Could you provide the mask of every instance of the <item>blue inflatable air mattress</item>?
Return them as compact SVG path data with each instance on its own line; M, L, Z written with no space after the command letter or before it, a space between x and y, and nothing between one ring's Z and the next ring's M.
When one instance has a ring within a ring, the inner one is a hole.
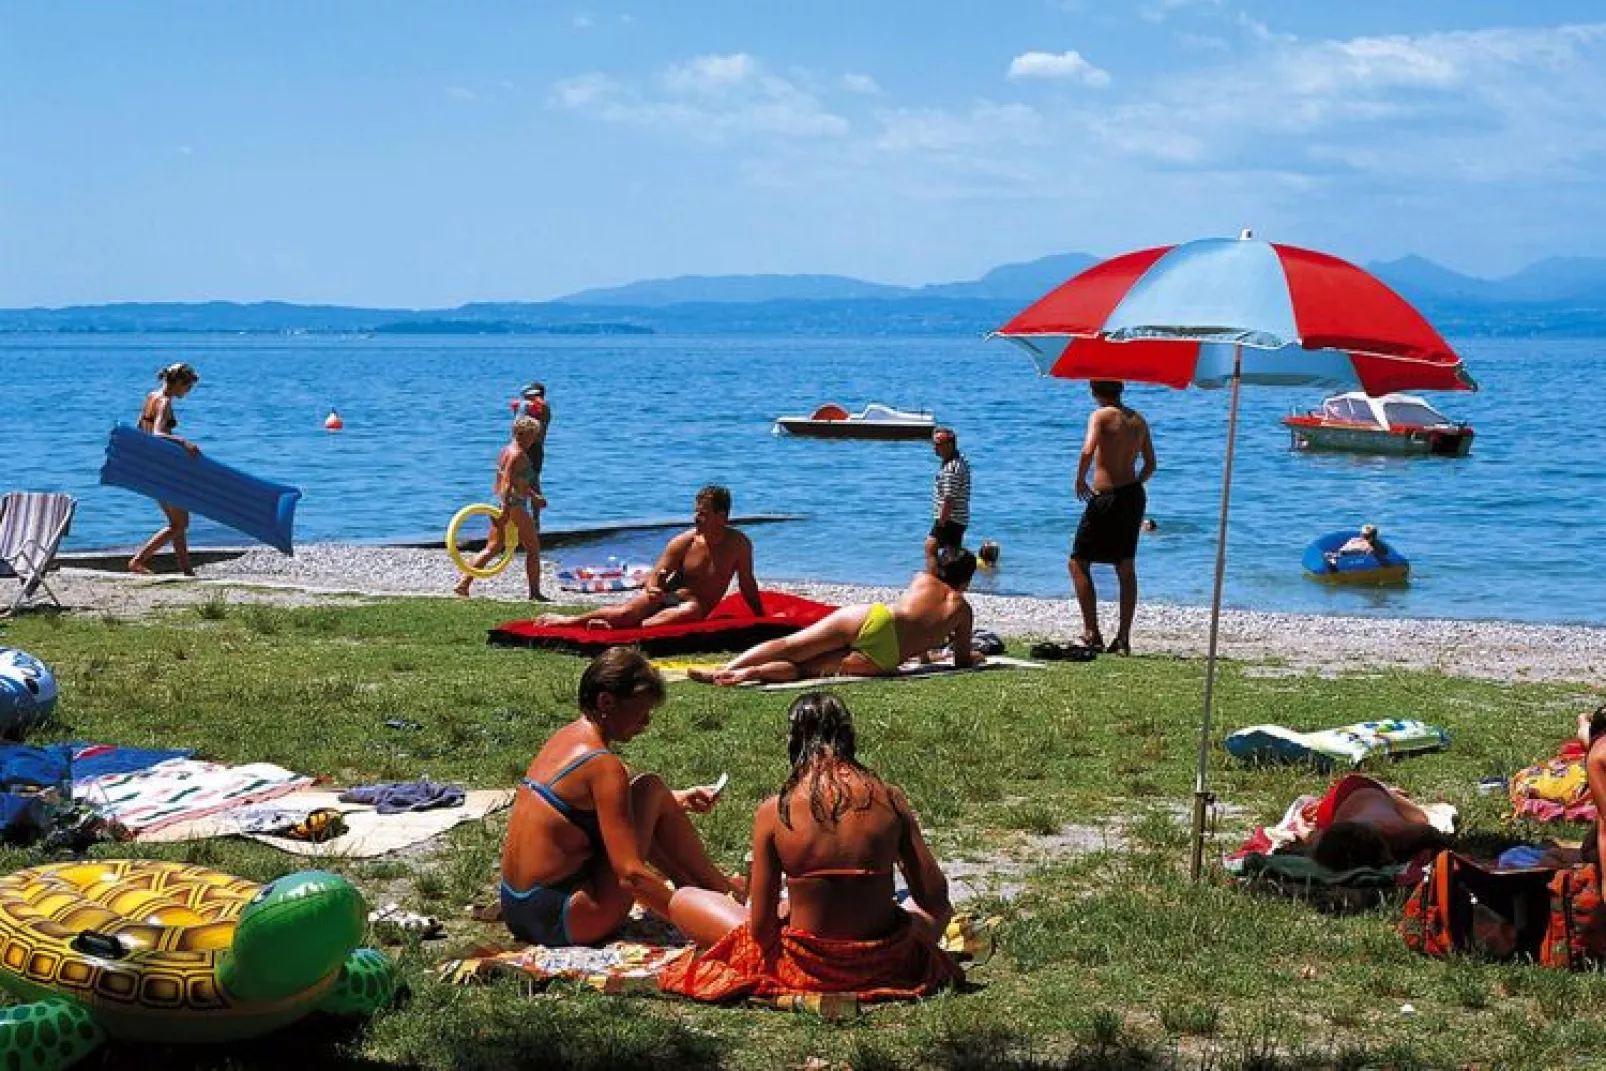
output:
M293 554L292 536L295 506L302 493L298 488L254 477L204 455L193 459L179 443L139 431L123 423L113 427L100 474L100 484L120 487L166 502L203 516L255 538L287 554Z
M1313 542L1305 549L1302 559L1303 568L1308 577L1325 583L1340 584L1403 584L1408 581L1410 562L1389 544L1383 542L1381 555L1368 553L1337 555L1338 549L1351 539L1361 534L1358 530L1344 530L1326 534Z

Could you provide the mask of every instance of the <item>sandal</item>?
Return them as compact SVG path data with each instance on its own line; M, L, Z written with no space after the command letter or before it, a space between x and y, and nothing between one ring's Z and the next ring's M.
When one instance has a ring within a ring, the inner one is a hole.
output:
M1129 640L1119 638L1110 642L1105 649L1106 653L1114 655L1127 656L1131 655L1130 643Z
M1105 651L1105 645L1103 640L1101 634L1096 631L1091 634L1084 632L1081 638L1079 645L1097 654Z
M369 914L368 921L382 940L397 941L410 934L422 940L444 936L445 928L435 916L422 915L402 909L398 904L390 903Z

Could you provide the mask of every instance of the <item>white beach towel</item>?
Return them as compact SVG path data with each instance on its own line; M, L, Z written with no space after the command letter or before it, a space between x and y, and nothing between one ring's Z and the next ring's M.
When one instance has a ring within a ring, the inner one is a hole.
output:
M314 779L267 762L234 766L183 758L161 762L142 770L73 782L73 797L91 804L102 817L121 826L139 840L154 840L153 835L168 827L238 807L280 797L311 785Z

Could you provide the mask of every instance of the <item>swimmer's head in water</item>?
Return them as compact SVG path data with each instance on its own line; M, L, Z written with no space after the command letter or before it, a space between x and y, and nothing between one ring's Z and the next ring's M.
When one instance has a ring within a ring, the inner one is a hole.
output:
M839 696L823 691L810 691L794 701L788 709L788 755L793 769L778 796L778 813L783 824L790 828L789 804L791 796L803 780L807 778L810 812L820 824L833 824L852 803L850 788L842 779L850 772L864 772L856 759L856 735L850 712Z
M1364 524L1360 530L1360 534L1363 538L1370 539L1375 539L1378 535L1378 529L1376 525L1370 524Z
M963 590L970 584L977 566L977 557L964 547L942 547L937 550L934 574L938 580L958 590Z
M1157 531L1159 526L1153 518L1144 518L1141 524L1141 529L1146 532L1150 532Z
M1319 832L1310 850L1309 857L1323 867L1337 872L1361 868L1376 868L1388 865L1393 862L1392 854L1386 841L1372 826L1358 822L1338 822Z
M1000 556L1001 548L996 541L988 540L981 544L976 554L979 564L990 567L996 565Z

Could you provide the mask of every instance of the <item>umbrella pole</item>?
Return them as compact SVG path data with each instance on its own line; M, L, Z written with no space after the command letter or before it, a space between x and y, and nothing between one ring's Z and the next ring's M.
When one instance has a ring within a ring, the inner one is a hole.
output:
M1216 667L1220 616L1226 557L1227 528L1241 378L1241 345L1235 345L1223 483L1220 507L1217 550L1207 653L1207 659L1193 807L1192 849L1190 871L1191 880L1197 881L1202 873L1206 815L1214 799L1208 788L1208 772L1213 692Z

